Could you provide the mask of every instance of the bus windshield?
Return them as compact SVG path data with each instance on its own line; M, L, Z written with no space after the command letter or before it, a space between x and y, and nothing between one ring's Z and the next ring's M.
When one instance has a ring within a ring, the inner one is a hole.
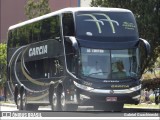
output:
M102 79L121 79L136 78L138 77L139 69L138 53L138 49L133 49L115 50L109 50L97 49L85 48L81 48L81 65L80 70L82 78L83 77L88 77Z
M138 35L136 23L133 15L129 12L109 12L86 11L76 12L76 34L79 38L86 37L122 37L127 36L129 37Z

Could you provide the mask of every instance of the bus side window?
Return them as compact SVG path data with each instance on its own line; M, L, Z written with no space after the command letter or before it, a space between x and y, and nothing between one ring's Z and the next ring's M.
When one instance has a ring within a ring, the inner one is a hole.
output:
M63 35L66 36L75 36L74 25L74 21L72 13L67 13L63 14L62 23L63 21Z
M60 76L60 72L62 71L60 71L62 66L61 65L60 61L56 58L47 58L49 59L45 59L43 60L44 74L45 78L57 77Z
M75 61L74 52L73 48L72 43L68 42L70 41L65 40L64 43L65 41L65 49L66 55L65 53L66 57L67 67L70 72L75 73ZM67 39L66 37L65 39Z
M50 64L49 70L50 68L49 72L50 70L50 75L51 77L55 77L57 75L57 71L56 66L57 66L56 61L56 59L52 58L49 60Z
M54 16L48 18L44 20L41 20L41 31L40 29L41 33L41 37L40 35L41 39L40 40L42 41L51 39L55 39L56 37L60 37L60 19L58 15Z

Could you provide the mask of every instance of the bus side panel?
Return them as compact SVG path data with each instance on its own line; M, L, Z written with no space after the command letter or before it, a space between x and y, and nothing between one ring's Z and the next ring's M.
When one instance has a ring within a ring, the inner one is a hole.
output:
M19 88L22 84L23 85L27 94L27 100L28 102L39 101L44 101L48 102L48 92L49 86L51 81L57 81L61 79L61 75L63 75L63 63L62 58L63 56L61 43L55 40L47 40L47 41L31 44L25 47L21 47L17 49L10 49L9 52L8 66L9 70L9 81L11 90L9 91L14 91L15 84L19 84Z

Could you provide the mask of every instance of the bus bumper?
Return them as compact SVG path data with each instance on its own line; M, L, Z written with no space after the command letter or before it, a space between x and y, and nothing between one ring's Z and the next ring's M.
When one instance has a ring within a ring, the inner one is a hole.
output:
M83 101L81 102L86 101L87 101L87 103L104 102L118 102L126 104L138 104L140 100L141 85L136 86L128 89L124 89L114 90L115 89L109 90L97 89L93 89L93 88L78 84L78 83L76 84L75 82L75 84L77 88L78 93L80 94L80 99Z
M80 94L80 98L82 101L82 103L86 102L89 103L102 102L100 103L109 102L117 102L127 104L139 104L140 98L140 91L137 91L136 93L124 95L124 94L119 95L118 93L118 95L116 94L111 95L109 94L103 95L105 94L98 94L85 92L81 90L79 91L81 91ZM113 99L109 101L109 100L106 99Z

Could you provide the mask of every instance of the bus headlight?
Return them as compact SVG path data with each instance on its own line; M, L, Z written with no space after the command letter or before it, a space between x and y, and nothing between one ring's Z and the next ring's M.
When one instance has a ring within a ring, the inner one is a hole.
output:
M141 96L139 95L132 97L132 99L138 99L139 100Z
M74 84L79 88L84 90L89 91L93 90L94 88L89 87L78 83L74 81Z
M140 85L130 88L131 91L136 91L141 89L141 83Z

